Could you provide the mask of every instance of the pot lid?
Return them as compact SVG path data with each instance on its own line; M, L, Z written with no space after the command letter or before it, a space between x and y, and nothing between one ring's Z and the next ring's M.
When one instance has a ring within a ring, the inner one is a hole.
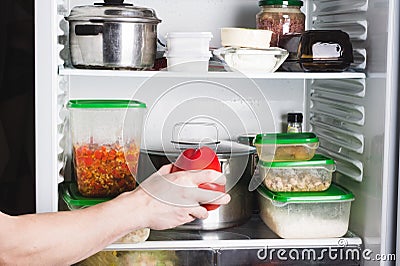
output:
M256 152L256 149L253 147L235 142L231 141L219 141L221 142L213 147L220 159L228 158L238 156L253 154ZM143 152L152 155L169 156L173 157L177 157L184 150L177 148L173 143L168 143L162 147L152 146L148 146L140 150ZM189 148L187 145L185 148ZM196 146L191 148L197 148Z
M157 18L155 11L153 9L149 8L134 6L131 4L124 4L122 0L105 0L105 3L96 3L92 6L77 6L72 9L70 14L65 20L72 21L109 21L128 22L151 23L157 24L161 22L161 20Z

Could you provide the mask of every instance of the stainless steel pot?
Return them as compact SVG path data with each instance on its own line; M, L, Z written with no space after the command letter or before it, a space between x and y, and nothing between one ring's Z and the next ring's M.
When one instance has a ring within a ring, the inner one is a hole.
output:
M65 19L69 21L69 37L72 65L78 68L110 68L144 69L151 68L154 64L157 46L157 25L162 21L157 18L154 10L147 8L133 6L130 4L124 4L122 0L105 0L105 3L92 6L79 6L72 9L70 15Z
M177 229L198 230L212 230L225 228L240 225L249 219L252 213L254 196L248 189L249 182L253 175L255 167L254 155L256 150L252 147L234 142L228 142L222 141L218 146L217 153L223 173L225 174L227 179L226 188L231 197L230 203L222 206L215 210L209 211L209 217L203 220L197 219L190 223L177 227ZM177 150L172 147L164 147L164 150L151 148L141 151L139 162L138 175L139 182L148 177L163 165L168 164L175 161L181 151Z

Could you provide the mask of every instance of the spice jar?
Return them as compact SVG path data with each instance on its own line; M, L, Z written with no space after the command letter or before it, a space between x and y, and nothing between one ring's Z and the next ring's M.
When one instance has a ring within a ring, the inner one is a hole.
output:
M302 113L288 113L288 119L287 117L288 124L287 129L287 133L302 133L302 127L303 117Z
M300 9L302 5L303 7L303 2L298 0L291 0L287 1L279 0L262 0L258 2L261 10L256 16L257 24L257 28L260 29L270 30L273 32L270 44L270 46L274 47L278 46L279 37L286 34L301 33L305 30L305 16Z

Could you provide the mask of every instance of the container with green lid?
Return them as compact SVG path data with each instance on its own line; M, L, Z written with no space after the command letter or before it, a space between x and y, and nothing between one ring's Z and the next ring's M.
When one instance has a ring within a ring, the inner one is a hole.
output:
M266 187L272 191L281 192L319 191L324 191L330 187L332 179L332 174L336 169L334 160L319 154L316 154L311 160L305 161L295 161L273 162L267 162L259 161L259 168L260 176L264 178L264 183Z
M262 185L257 189L260 211L260 217L269 228L279 236L283 238L319 238L340 237L346 234L349 222L351 203L354 199L354 195L342 186L332 183L328 190L317 192L272 192Z
M271 133L259 134L257 135L254 143L257 149L258 156L259 156L261 161L267 162L276 161L299 161L310 160L315 154L315 152L319 145L319 139L314 133L308 132L302 133Z
M89 198L82 196L78 189L76 182L65 181L59 185L59 190L60 196L71 211L82 209L96 205L107 201L111 199L111 197L106 198ZM147 240L150 234L150 228L142 228L141 229L135 230L118 239L115 243L137 243L142 242Z
M60 186L59 193L60 191L60 196L63 200L69 209L70 210L76 210L85 208L93 206L97 204L105 202L113 198L112 197L96 198L90 198L82 196L82 195L78 190L77 184L74 182L66 182L68 181L61 183Z
M140 147L144 112L147 105L139 101L123 100L70 100L67 105L70 113L71 138L73 147L74 165L79 192L86 197L112 197L126 191L133 190L136 184L136 177Z

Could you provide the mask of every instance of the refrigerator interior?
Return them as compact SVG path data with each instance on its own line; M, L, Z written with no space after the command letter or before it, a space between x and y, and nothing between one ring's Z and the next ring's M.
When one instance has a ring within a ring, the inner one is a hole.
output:
M397 207L398 137L397 99L399 48L399 3L395 0L306 0L303 10L307 18L306 29L340 29L349 33L353 44L355 61L352 67L357 71L342 73L287 73L283 72L267 74L212 73L187 75L179 73L141 71L81 70L68 67L68 23L62 18L68 15L72 7L79 5L92 5L93 1L81 0L35 1L36 23L36 142L37 212L58 211L58 185L71 170L69 159L71 154L68 136L68 114L64 105L70 99L137 99L147 103L148 111L143 134L146 138L146 144L158 144L170 136L174 124L194 117L198 119L210 119L218 124L221 137L233 139L245 132L284 132L286 113L294 111L302 112L305 116L303 130L315 132L320 139L319 151L335 159L337 166L335 181L352 191L356 198L352 205L349 231L355 235L347 235L348 245L358 247L369 248L376 254L395 254ZM260 11L256 0L235 0L183 1L135 0L134 5L154 8L162 22L158 27L158 35L162 42L166 33L170 31L210 31L213 35L211 47L220 47L219 28L228 26L255 28L255 15ZM238 250L250 250L248 257L254 257L261 247L323 247L337 244L337 239L317 239L302 241L280 239L268 231L264 237L234 240L200 235L201 240L148 241L139 246L113 244L107 250L131 250L178 249L182 251L201 250L210 256L209 263L223 262ZM233 229L231 233L242 235L242 228ZM251 225L243 235L251 235Z

